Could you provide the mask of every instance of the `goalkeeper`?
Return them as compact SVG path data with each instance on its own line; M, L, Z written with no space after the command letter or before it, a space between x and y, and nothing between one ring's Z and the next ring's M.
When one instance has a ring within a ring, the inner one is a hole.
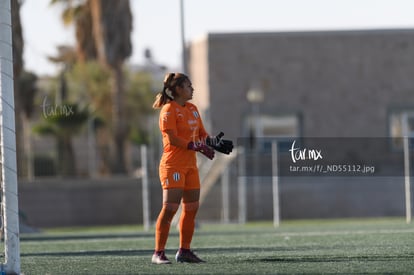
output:
M159 174L163 192L163 205L156 222L155 241L155 251L152 257L152 263L159 264L171 264L164 252L170 229L170 224L182 200L182 212L179 223L180 233L180 245L175 257L177 262L199 263L203 262L190 248L195 226L195 218L199 207L200 187L200 182L196 160L196 152L199 152L212 161L215 150L225 154L231 154L233 147L233 142L223 139L223 132L213 138L207 134L196 106L188 102L193 96L193 89L191 81L186 75L179 73L170 73L165 76L163 91L158 94L153 107L157 109L161 108L159 119L159 125L163 142L163 151L159 168Z

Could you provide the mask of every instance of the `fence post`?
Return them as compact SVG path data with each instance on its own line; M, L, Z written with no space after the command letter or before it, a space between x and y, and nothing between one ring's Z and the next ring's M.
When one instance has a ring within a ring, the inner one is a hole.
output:
M274 227L278 227L280 223L280 212L279 193L279 175L278 167L279 163L278 162L278 145L277 141L272 141L272 181L273 203L273 221Z
M230 196L229 198L230 190L229 185L230 171L229 173L230 168L229 166L229 168L224 170L221 178L222 196L223 217L223 223L229 223L230 221Z
M143 219L144 231L148 231L150 227L150 212L149 197L150 195L148 183L148 161L147 146L145 145L141 145L141 159L142 181L142 192L143 214Z
M246 223L247 210L246 205L246 176L245 153L244 148L240 146L237 151L238 153L238 222L242 224Z
M407 113L403 113L402 118L403 135L404 137L403 141L404 147L404 162L405 184L405 195L406 217L406 222L407 224L411 223L411 194L410 179L411 175L410 170L410 136L411 136L408 129L409 125L408 124L408 117Z

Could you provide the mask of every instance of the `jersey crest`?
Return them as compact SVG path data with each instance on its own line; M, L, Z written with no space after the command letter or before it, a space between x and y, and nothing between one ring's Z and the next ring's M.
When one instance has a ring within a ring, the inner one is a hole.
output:
M180 179L180 174L177 172L176 171L173 175L174 182L175 181L179 181Z

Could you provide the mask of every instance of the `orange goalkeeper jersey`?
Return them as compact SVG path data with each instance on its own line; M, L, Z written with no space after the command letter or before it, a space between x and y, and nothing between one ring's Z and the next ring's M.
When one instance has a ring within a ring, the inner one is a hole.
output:
M197 107L193 104L186 102L184 107L173 101L171 101L164 105L160 111L159 126L162 134L163 146L163 153L160 165L166 168L171 167L181 168L188 167L196 167L196 151L188 150L187 147L188 143L192 141L197 142L204 141L208 135L204 127L200 116ZM166 133L167 129L171 131L180 139L180 146L171 145L167 134Z

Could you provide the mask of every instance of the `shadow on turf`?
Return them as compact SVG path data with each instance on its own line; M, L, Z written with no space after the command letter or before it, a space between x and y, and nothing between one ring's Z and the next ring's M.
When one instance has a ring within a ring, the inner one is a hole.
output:
M151 256L154 252L154 250L99 250L97 251L85 251L63 252L43 252L25 253L21 253L22 258L23 257L47 257L54 256L59 257L66 256L70 257L71 256L140 256L149 255Z
M237 260L242 262L257 263L306 263L304 262L310 263L349 262L353 261L362 262L383 262L406 261L412 261L414 254L408 254L406 255L383 255L337 256L327 255L313 256L283 257L279 256L260 258L250 257L246 259L242 257ZM151 249L139 250L108 250L86 251L62 252L44 252L22 253L21 257L79 257L114 256L135 257L137 256L150 257L154 251ZM234 248L202 248L196 251L209 254L212 253L225 255L229 253L268 252L278 252L297 250L297 246L295 249L286 248L265 247L259 249L258 247L242 247ZM172 255L177 251L169 249L165 252Z
M106 250L84 251L70 251L64 252L60 251L54 252L43 252L21 253L21 257L34 257L64 256L136 256L151 255L155 250L150 250ZM240 252L245 252L258 251L258 247L242 247L240 248L204 248L194 250L196 251L205 253L217 253L222 254ZM267 252L276 250L273 246L268 248L261 248L260 251ZM166 252L168 254L175 254L176 250L167 249ZM278 251L282 251L282 249L277 249ZM289 250L287 249L283 249L284 251Z
M137 256L152 255L153 250L145 249L147 250L106 250L84 251L70 251L64 252L60 251L54 252L43 252L21 253L21 257L34 257L65 256ZM205 248L195 249L196 252L205 253L222 254L224 255L230 253L247 253L268 252L272 252L277 251L281 252L292 251L297 251L298 247L293 248L285 247L260 247L262 248L254 247L232 247L230 248ZM299 259L289 258L265 258L261 259L252 259L252 261L272 262L280 262L284 261L289 262L299 261ZM168 249L166 252L172 254L177 251ZM307 250L314 249L307 247ZM304 248L299 250L306 250Z
M306 262L313 263L336 262L344 262L357 261L368 262L372 261L377 262L377 261L382 262L404 260L412 260L413 255L383 255L379 256L377 255L355 256L336 256L323 255L316 257L299 257L295 258L291 257L271 257L252 259L246 261L253 262L267 262L290 263L302 263Z

